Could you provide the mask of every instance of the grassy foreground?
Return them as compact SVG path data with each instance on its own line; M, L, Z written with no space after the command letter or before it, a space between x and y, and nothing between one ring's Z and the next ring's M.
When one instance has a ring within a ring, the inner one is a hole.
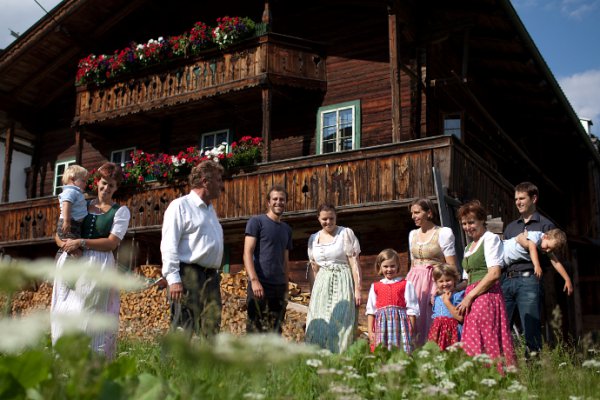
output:
M14 354L0 354L0 399L277 399L418 399L422 398L475 399L587 399L600 398L600 359L594 347L581 345L579 351L565 347L545 348L534 360L526 361L521 357L518 369L509 368L502 376L485 356L469 358L458 347L446 352L440 352L435 344L430 343L409 356L399 351L391 352L379 350L371 354L365 341L358 341L343 355L333 355L302 344L290 343L276 336L264 335L241 337L220 334L212 343L193 341L173 333L158 343L131 342L120 344L120 353L114 361L108 362L87 349L88 339L82 336L65 337L52 349L42 345Z

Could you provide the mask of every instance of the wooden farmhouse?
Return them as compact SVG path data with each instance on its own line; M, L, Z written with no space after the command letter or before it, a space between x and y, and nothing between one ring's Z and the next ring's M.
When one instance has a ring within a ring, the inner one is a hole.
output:
M539 209L569 234L569 248L563 259L577 287L574 297L563 295L561 277L546 270L546 315L558 304L562 307L564 331L576 336L600 329L600 256L600 157L509 0L317 0L254 0L217 2L130 0L64 0L0 54L0 127L5 146L3 194L15 183L9 180L11 152L20 151L31 155L31 164L23 174L28 200L0 203L0 249L13 258L53 257L61 171L73 162L92 170L106 160L125 161L130 150L169 154L223 140L231 143L246 135L262 137L264 145L261 163L226 176L224 193L216 203L227 245L224 265L232 271L241 270L244 225L250 216L265 212L267 190L274 184L284 184L289 194L285 219L294 229L293 280L306 286L307 237L319 229L314 210L325 201L338 206L338 224L353 228L361 241L365 300L370 282L375 278L372 263L375 255L388 246L399 250L406 262L409 231L414 228L407 205L419 197L429 197L440 205L442 224L454 228L460 254L465 240L454 217L457 207L467 200L480 199L492 216L506 223L516 217L513 188L518 182L533 181L540 189ZM198 20L212 26L222 16L247 16L258 24L255 34L224 48L215 47L117 77L100 84L74 85L79 61L90 54L112 54L128 45L187 32ZM133 268L141 264L160 264L159 247L163 214L170 201L188 191L185 185L168 183L120 189L119 200L133 212L129 230L120 252L119 262Z

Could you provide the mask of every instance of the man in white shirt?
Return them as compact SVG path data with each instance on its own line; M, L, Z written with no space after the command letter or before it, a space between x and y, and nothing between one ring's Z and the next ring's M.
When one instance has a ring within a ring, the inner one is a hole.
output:
M223 190L223 166L211 160L205 160L192 169L189 179L191 189L190 193L171 202L164 214L161 245L162 261L162 273L168 283L171 302L171 317L172 327L181 326L190 333L200 333L206 337L219 333L221 318L220 276L219 272L223 254L223 231L211 202L219 196Z

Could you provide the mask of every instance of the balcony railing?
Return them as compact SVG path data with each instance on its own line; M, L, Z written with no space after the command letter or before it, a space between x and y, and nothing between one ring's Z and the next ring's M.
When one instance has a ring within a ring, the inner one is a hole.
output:
M266 194L273 184L284 185L288 192L287 217L313 216L315 210L322 202L330 202L340 209L366 211L402 206L414 198L435 196L432 166L437 167L441 173L442 183L450 194L458 193L462 199L479 198L495 216L501 215L507 221L505 205L512 204L512 187L479 158L472 156L450 137L437 137L396 144L384 145L360 150L260 164L251 173L242 173L225 179L225 191L214 204L223 226L241 224L251 216L265 212ZM11 246L52 240L58 215L58 203L55 198L42 198L23 202L0 204L0 246ZM129 229L133 232L156 232L160 230L164 213L170 202L188 191L187 187L181 186L162 186L129 193L123 191L118 201L128 206L132 216Z
M200 57L162 67L141 71L128 80L118 82L101 87L83 86L78 88L75 120L82 124L87 124L156 108L172 106L243 89L255 87L267 82L309 88L324 88L326 81L326 70L322 52L316 49L317 45L300 39L270 33L246 41L226 52L212 50Z

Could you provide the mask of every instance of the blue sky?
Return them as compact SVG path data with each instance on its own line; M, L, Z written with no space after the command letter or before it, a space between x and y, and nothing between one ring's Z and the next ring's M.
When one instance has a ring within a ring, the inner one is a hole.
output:
M524 24L579 117L592 119L596 125L591 130L597 137L600 133L600 44L600 0L510 0ZM33 23L44 15L44 11L32 0L0 0L0 48L6 48L14 39L10 34L9 29L21 33L25 32ZM37 0L46 10L50 10L61 1L58 0Z

